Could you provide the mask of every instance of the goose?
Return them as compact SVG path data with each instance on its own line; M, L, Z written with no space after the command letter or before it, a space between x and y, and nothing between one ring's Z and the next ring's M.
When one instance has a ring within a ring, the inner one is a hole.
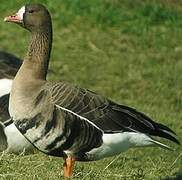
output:
M2 122L8 119L9 119L8 107L9 101L9 95L11 88L13 79L21 65L21 61L22 62L20 59L13 55L4 51L0 51L0 121L2 121Z
M75 161L94 161L121 153L133 147L139 147L156 145L170 150L170 147L155 139L156 136L170 140L175 143L180 144L176 137L175 133L168 127L160 123L155 122L145 114L127 106L118 104L109 99L89 90L79 87L63 81L57 82L50 82L46 80L47 71L51 52L52 42L52 25L50 13L44 5L38 4L27 4L19 9L15 15L7 16L4 21L17 24L29 31L31 35L31 38L27 53L24 59L23 63L15 77L10 94L9 112L14 123L17 128L38 150L48 155L60 157L64 159L63 169L65 178L71 177L73 173Z
M8 119L8 120L2 123L1 121L0 124L0 152L4 151L4 152L12 154L31 154L35 152L34 149L33 145L22 135L11 120L12 119Z
M33 147L31 143L21 134L15 126L13 122L9 119L10 117L8 112L9 100L9 95L11 88L14 76L15 76L22 63L20 59L13 55L9 53L2 51L0 51L0 153L1 151L5 151L8 153L20 154L21 153L32 153L33 151Z

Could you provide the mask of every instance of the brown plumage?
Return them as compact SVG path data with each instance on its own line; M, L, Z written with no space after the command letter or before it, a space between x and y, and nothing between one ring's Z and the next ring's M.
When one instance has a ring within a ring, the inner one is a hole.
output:
M179 143L175 136L175 133L170 129L162 124L156 123L148 117L132 108L117 104L106 98L86 89L77 87L64 82L55 83L47 82L46 77L50 56L52 41L52 27L51 18L48 11L43 5L38 4L28 5L21 8L16 15L6 17L4 21L15 22L31 32L31 40L27 54L22 65L15 78L10 96L10 103L9 110L16 126L25 137L41 151L50 155L63 157L65 161L64 166L64 173L65 177L71 177L75 160L80 161L91 161L118 154L132 147L156 145L169 149L169 147L155 140L150 136L157 136L165 138L177 143Z

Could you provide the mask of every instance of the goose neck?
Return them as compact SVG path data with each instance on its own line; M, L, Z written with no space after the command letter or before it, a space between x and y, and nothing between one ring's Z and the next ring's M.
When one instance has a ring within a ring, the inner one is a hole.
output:
M52 31L48 29L48 30L32 32L30 45L29 46L27 54L24 60L23 67L29 71L31 71L31 73L34 78L44 79L45 81L49 63L50 53L51 53L52 41Z

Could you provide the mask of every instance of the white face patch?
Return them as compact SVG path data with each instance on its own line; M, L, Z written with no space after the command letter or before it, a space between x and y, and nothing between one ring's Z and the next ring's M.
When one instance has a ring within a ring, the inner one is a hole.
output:
M21 7L17 13L15 14L20 17L20 20L23 20L23 15L25 12L25 6Z

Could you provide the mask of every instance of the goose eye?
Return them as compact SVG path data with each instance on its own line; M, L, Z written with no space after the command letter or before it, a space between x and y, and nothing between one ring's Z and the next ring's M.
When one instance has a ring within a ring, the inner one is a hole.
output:
M34 10L30 10L27 12L32 13L34 12Z

